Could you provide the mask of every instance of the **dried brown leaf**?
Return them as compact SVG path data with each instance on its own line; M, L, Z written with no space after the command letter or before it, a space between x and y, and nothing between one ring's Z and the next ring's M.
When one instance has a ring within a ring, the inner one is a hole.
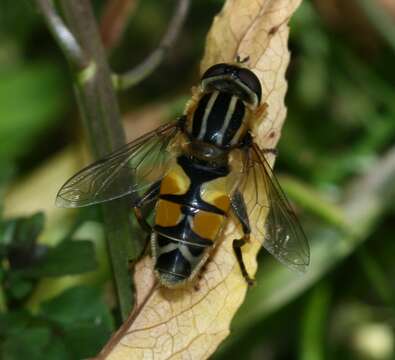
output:
M230 323L235 313L243 301L248 287L241 274L233 252L232 240L240 237L240 230L231 219L226 227L221 244L217 248L199 284L200 289L196 291L193 286L175 290L158 287L152 271L153 267L152 259L146 257L136 266L135 277L137 304L132 314L101 352L99 359L207 359L230 332ZM248 67L256 73L262 82L263 92L263 99L268 105L268 112L263 119L257 119L254 130L256 141L263 147L274 147L279 139L282 125L286 115L284 100L287 84L285 80L285 72L289 61L288 40L288 21L302 0L228 0L221 12L215 19L207 38L206 50L201 67L202 72L210 66L220 62L234 62L238 54L242 58L249 56ZM250 274L255 274L257 266L256 257L261 245L257 240L253 240L242 248L246 265Z

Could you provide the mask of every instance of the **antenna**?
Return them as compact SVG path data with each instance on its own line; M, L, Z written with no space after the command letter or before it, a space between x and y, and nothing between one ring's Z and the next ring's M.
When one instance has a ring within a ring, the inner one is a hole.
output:
M237 55L236 58L236 62L239 64L244 64L249 61L250 57L248 56L244 57L246 58L241 59L240 55Z

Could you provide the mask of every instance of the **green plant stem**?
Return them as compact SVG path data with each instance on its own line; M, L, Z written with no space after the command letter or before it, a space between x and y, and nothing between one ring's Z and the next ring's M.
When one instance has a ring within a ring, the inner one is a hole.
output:
M395 301L393 293L391 284L388 280L387 276L381 267L378 261L365 250L363 246L357 253L357 256L359 261L366 276L375 292L380 296L382 301L387 305L395 308Z
M87 131L92 150L96 158L102 157L125 143L125 137L121 122L117 101L113 90L109 68L99 34L96 21L89 0L60 0L67 25L83 50L88 60L88 65L75 74L75 87L77 99L84 124ZM121 200L103 205L103 211L110 259L122 318L126 319L132 307L132 299L131 280L128 268L128 255L131 242L131 228L128 214L129 208L126 201Z
M299 360L321 360L325 359L325 329L330 303L330 290L329 285L325 283L321 283L316 286L311 293L307 302L304 308L304 312L302 316L301 346Z
M342 209L338 206L328 202L318 193L307 185L295 179L288 176L279 177L282 186L291 199L295 200L302 208L315 215L327 223L346 233L352 232L352 230L347 222Z
M40 10L41 11L49 29L58 44L71 64L72 64L78 68L83 68L87 65L86 60L86 55L73 35L64 23L62 19L58 14L53 4L52 0L36 0L37 5Z

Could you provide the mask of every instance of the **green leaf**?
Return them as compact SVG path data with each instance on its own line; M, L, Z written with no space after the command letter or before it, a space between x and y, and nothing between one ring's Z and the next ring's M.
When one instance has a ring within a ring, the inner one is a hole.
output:
M103 323L111 327L112 325L111 317L106 306L103 301L101 293L99 289L93 287L81 286L77 286L66 290L61 294L55 298L43 303L41 309L41 313L47 318L63 326L72 325L77 325L79 326L89 324L99 325Z
M49 277L79 274L95 270L97 265L93 243L90 241L69 241L65 240L55 247L48 250L47 254L36 263L30 267L23 270L23 275L30 277Z
M79 286L67 290L57 297L43 304L41 308L41 312L42 316L61 327L63 332L62 337L66 343L68 350L73 353L73 358L84 358L96 355L108 339L113 329L113 321L110 313L102 298L100 290L94 288Z
M29 266L42 256L45 251L45 247L36 245L37 239L44 226L44 214L40 212L30 217L23 217L0 222L0 257L6 257L10 265L10 269L18 269Z
M93 357L99 353L110 337L112 332L108 327L103 326L103 324L97 326L95 325L77 325L73 324L64 328L65 332L63 336L67 347L72 356L73 359L84 359Z
M33 287L33 286L32 282L25 279L21 276L15 272L10 272L10 273L7 280L8 286L7 292L13 299L20 300L26 297L32 291Z
M38 236L43 229L44 225L45 217L43 212L39 212L29 217L23 217L9 220L5 221L0 224L0 243L1 243L18 247L30 247L35 244Z
M24 311L17 311L1 314L0 315L0 339L10 335L19 333L25 329L26 329L28 325L31 320L31 315Z
M43 326L25 329L6 338L1 348L2 356L0 357L4 360L42 360L45 353L45 348L49 342L50 338L50 329Z
M42 356L41 360L68 360L72 359L65 343L63 342L61 337L58 337L52 336L50 343L46 345L45 351L42 355Z

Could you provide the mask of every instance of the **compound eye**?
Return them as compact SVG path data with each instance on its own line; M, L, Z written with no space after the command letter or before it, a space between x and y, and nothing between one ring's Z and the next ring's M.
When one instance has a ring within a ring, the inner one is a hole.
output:
M234 65L225 63L221 63L212 66L204 73L201 79L203 88L207 90L211 89L230 93L238 96L245 101L256 105L260 104L262 91L260 82L256 75L251 70Z
M205 79L212 77L220 76L228 73L229 71L229 65L224 63L220 63L212 66L203 74L202 79L202 80Z
M262 93L261 85L259 80L255 74L251 71L247 69L240 69L238 75L238 76L241 82L245 85L253 92L257 95L258 100L258 104L260 102Z

